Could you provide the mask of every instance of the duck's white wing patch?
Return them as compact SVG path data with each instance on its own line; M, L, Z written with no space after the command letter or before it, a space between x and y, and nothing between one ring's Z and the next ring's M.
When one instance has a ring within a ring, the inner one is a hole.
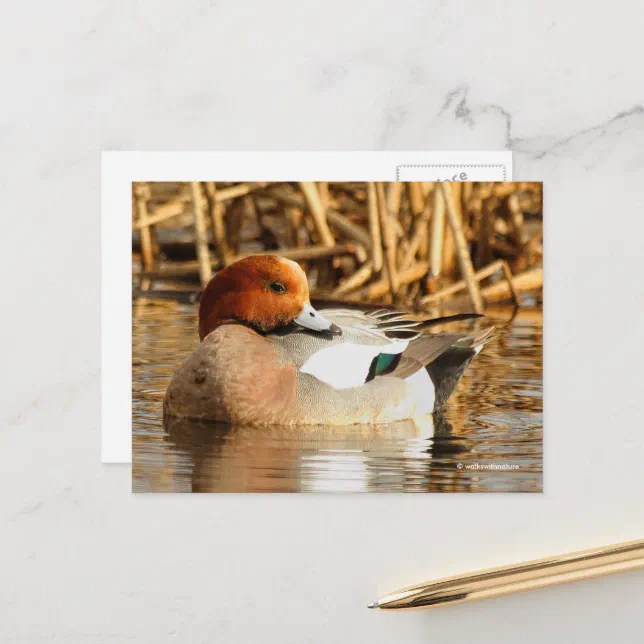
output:
M317 351L300 368L301 372L310 374L336 389L344 389L364 384L372 361L381 351L381 347L374 345L359 345L347 343L342 343Z
M394 341L384 346L374 345L361 345L349 343L341 343L321 349L309 357L304 364L300 367L300 371L311 375L336 389L344 389L364 385L372 362L380 353L389 353L393 354L402 353L409 344L405 341Z

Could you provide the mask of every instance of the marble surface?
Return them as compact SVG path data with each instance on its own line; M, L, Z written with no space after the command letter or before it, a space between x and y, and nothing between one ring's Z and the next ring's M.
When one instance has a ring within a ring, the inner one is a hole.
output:
M3 96L0 108L4 242L1 259L4 302L1 458L0 642L423 642L581 642L634 641L641 630L644 571L460 607L399 614L368 611L365 605L381 592L421 580L485 566L644 536L644 450L641 385L644 315L642 248L644 193L644 101L641 66L641 3L616 1L611 4L401 1L396 3L187 1L118 3L95 2L13 3L0 24ZM101 467L99 414L100 330L100 151L105 149L178 150L239 149L497 149L513 150L515 179L543 179L546 184L546 421L545 494L540 496L132 496L129 467Z

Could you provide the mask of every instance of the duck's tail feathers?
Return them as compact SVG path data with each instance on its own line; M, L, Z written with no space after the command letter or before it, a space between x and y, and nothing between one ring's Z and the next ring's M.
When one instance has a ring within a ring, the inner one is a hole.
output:
M426 367L435 388L435 409L442 407L452 394L467 367L473 358L481 349L487 343L493 338L494 327L489 327L479 332L465 335L459 339L430 363Z
M377 331L384 334L387 338L398 340L406 340L410 342L421 337L426 330L433 326L443 323L474 319L479 318L484 316L480 314L470 313L459 314L424 320L417 320L408 316L408 314L395 311L378 310L366 314L369 318L373 319Z

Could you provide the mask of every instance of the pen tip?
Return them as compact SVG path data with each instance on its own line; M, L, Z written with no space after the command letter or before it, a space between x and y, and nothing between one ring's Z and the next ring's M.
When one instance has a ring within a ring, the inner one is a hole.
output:
M374 609L379 607L379 605L378 601L376 601L368 605L369 610L370 609Z

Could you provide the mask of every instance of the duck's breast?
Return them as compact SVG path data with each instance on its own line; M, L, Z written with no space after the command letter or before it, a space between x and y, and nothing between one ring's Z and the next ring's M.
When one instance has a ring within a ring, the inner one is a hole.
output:
M296 403L296 370L292 364L282 359L272 343L251 329L240 325L222 325L209 334L175 374L167 390L164 409L169 415L252 424L264 424L288 422L294 411Z

